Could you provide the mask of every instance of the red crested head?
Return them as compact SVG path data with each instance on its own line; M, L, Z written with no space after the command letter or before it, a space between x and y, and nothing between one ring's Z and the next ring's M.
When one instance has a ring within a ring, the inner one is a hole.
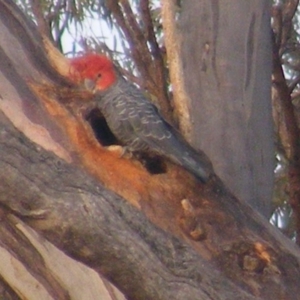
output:
M95 88L99 90L104 90L110 87L116 80L116 76L113 63L106 56L93 53L89 53L91 54L86 54L82 56L71 59L71 66L72 68L70 72L70 77L73 81L77 82L81 82L87 79L91 80L95 83Z

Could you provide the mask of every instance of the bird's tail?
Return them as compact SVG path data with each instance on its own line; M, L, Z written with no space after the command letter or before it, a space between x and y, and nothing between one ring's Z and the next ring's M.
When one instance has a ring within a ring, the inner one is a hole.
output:
M203 182L205 183L208 181L212 174L212 168L210 163L206 157L205 158L201 155L197 153L197 157L191 156L190 152L184 154L181 159L182 163L181 164L182 166L193 174Z
M193 148L185 141L181 139L177 146L173 148L173 154L170 158L173 162L181 166L190 172L203 182L206 183L209 179L213 173L213 168L211 163L207 156L201 151L197 151Z

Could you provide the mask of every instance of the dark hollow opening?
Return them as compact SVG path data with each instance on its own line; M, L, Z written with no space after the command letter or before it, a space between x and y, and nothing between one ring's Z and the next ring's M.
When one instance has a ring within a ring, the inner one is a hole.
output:
M89 123L98 141L104 146L117 145L121 145L117 139L111 131L104 117L101 113L99 109L95 108L87 114L86 119ZM133 157L142 163L149 173L154 174L160 174L166 172L166 166L163 158L157 155L150 153L133 152Z

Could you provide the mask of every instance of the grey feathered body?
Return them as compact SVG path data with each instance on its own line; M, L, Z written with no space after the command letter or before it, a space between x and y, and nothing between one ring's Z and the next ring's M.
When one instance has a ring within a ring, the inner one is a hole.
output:
M104 91L96 93L98 107L104 116L112 132L121 143L129 150L133 152L141 151L154 153L162 156L183 167L192 173L205 183L208 179L211 172L211 167L206 158L195 151L179 134L174 128L164 120L155 107L144 95L141 90L120 77L113 86Z

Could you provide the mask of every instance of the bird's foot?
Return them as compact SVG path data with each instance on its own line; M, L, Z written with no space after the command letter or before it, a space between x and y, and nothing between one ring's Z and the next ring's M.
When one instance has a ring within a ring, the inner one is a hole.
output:
M108 151L113 152L119 154L120 157L122 157L124 152L124 150L122 146L118 145L111 145L106 147L105 147Z
M125 157L129 159L133 158L134 154L133 153L128 147L125 146L121 148L123 148L123 151L120 157Z
M127 147L123 147L119 145L109 145L111 146L107 146L106 149L112 152L118 153L120 158L127 157L125 158L130 158L132 157L132 153Z

